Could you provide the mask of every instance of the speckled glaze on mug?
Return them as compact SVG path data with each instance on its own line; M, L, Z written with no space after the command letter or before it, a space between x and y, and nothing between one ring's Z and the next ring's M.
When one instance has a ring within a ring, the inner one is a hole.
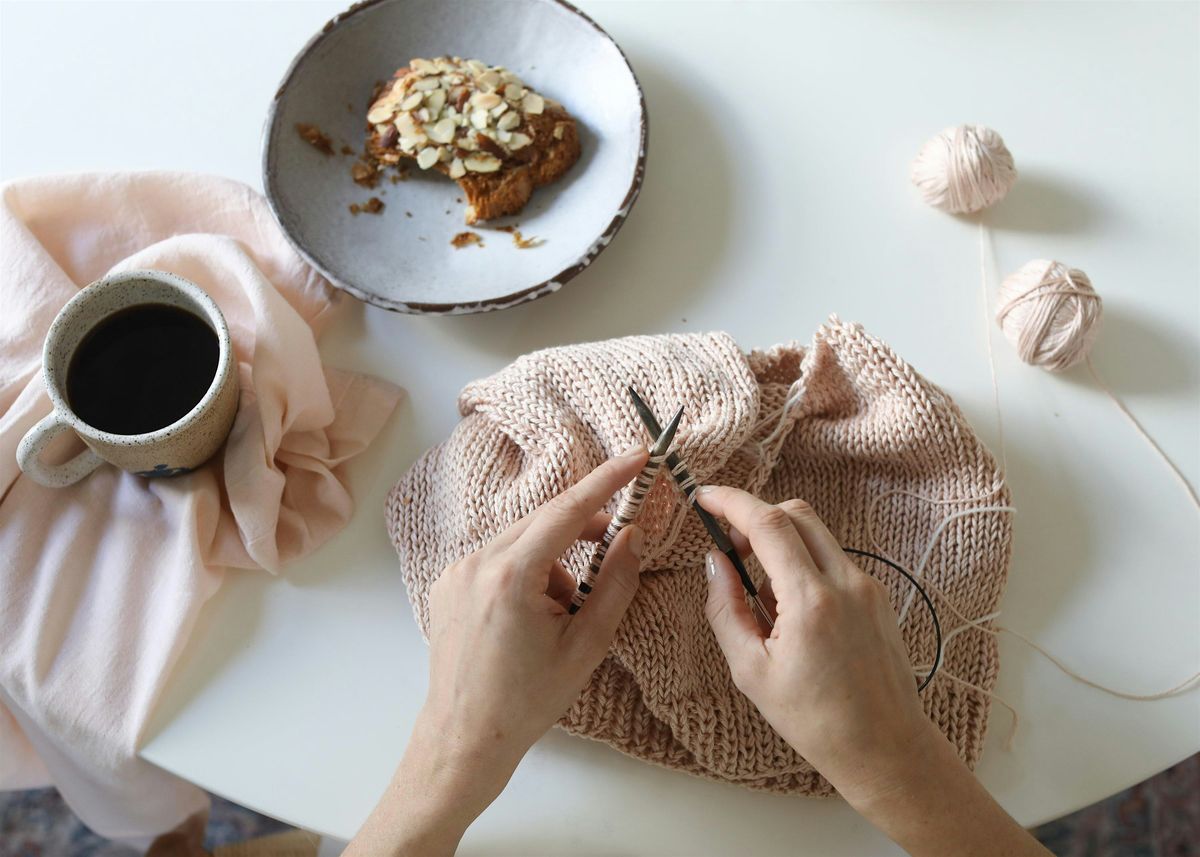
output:
M85 477L104 462L144 477L172 476L191 471L208 460L220 447L231 430L238 403L239 391L237 366L226 321L214 301L202 289L181 277L161 271L141 270L113 275L85 287L62 308L49 329L43 352L44 383L55 410L26 433L17 450L18 463L23 472L46 487L65 487ZM179 420L155 431L136 435L122 435L101 431L86 423L71 409L67 396L67 372L76 349L95 326L115 312L150 302L183 308L205 321L216 334L219 345L218 366L206 394ZM89 448L64 464L48 465L40 460L40 454L55 436L72 429Z

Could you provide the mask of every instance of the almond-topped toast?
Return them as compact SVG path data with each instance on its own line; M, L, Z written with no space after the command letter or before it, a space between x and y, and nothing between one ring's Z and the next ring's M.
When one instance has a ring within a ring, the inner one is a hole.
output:
M413 159L421 169L434 169L457 181L467 197L466 223L471 224L517 213L525 206L535 188L557 180L580 158L580 145L576 121L558 103L526 87L517 75L502 67L454 57L414 59L378 90L368 113L368 154L383 164L398 164L402 158Z

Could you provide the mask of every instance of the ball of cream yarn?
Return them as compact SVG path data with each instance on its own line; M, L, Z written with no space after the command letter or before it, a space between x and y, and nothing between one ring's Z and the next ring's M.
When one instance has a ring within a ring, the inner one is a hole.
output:
M976 212L1001 200L1016 181L1017 173L1012 156L998 133L982 125L963 125L946 129L925 143L913 160L910 171L911 180L928 204L956 214Z
M1028 262L1004 280L998 292L999 306L996 321L1023 361L1054 371L1067 369L1086 358L1099 331L1103 303L1085 273L1056 261L1039 259Z

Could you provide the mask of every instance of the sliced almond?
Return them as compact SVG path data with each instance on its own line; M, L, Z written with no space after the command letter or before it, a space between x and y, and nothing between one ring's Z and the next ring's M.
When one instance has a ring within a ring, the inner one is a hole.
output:
M477 129L482 130L487 128L490 116L486 109L475 109L470 115L470 123Z
M476 86L485 93L492 93L501 83L501 78L499 73L494 70L489 70L477 76L475 80Z
M395 104L386 104L381 102L372 108L367 117L368 122L374 124L383 123L389 121L394 113Z
M449 143L453 140L457 126L453 120L448 118L443 118L434 124L425 127L425 131L428 137L435 142L443 144Z
M420 105L424 97L421 92L413 92L400 103L400 109L406 111L414 109Z
M521 107L523 111L529 114L537 115L543 112L545 105L545 101L542 96L534 92L526 92L522 98Z
M424 170L430 168L437 162L439 157L437 149L432 147L427 147L420 150L417 156L417 162L419 167Z
M477 107L486 110L490 110L496 107L502 103L500 96L493 92L488 93L478 92L472 98L472 103Z
M471 59L473 60L467 60L465 64L472 74L477 75L481 75L487 71L487 67L482 61Z
M438 70L437 66L431 61L423 59L413 59L410 63L410 68L417 74L422 76L427 75L436 74Z
M532 138L525 134L520 132L513 132L508 145L511 150L518 150L528 145L532 142Z
M521 101L525 93L524 88L518 83L508 83L505 87L504 92L504 96L506 100L517 102Z
M412 113L413 117L418 121L423 123L428 121L432 118L428 109L423 107Z
M508 84L510 83L519 85L523 85L522 80L513 72L505 69L501 71L501 77L504 83Z
M455 63L448 57L439 57L434 62L439 72L448 72L453 71L456 67Z
M484 153L471 156L465 159L464 165L467 170L474 172L483 173L493 172L498 171L501 165L501 161L497 158L488 154Z
M508 104L502 101L498 106L492 108L490 112L493 117L501 117L508 109Z
M433 77L426 77L419 80L413 85L413 89L417 91L427 92L441 87L441 82L439 78Z
M413 137L409 137L401 136L398 141L398 145L401 150L409 154L413 152L419 144L420 141Z
M502 131L510 131L517 127L521 121L521 115L514 111L502 115L497 123L498 129Z
M450 148L446 146L440 146L438 149L439 162L443 163L447 163L451 161L454 156Z
M419 131L413 117L410 113L405 112L398 115L395 120L395 127L402 136L416 136Z
M440 113L446 102L446 90L438 89L429 93L425 100L425 104L431 112L432 116L436 118Z
M461 149L465 151L474 151L478 149L478 144L474 139L468 136L457 141L456 145Z
M559 140L563 139L565 131L565 124L559 123L554 126L552 134L554 139Z
M458 158L454 158L450 163L448 170L448 174L451 179L457 179L464 175L466 171L462 160Z
M496 139L503 144L508 144L512 138L512 133L506 130L501 129L496 131Z

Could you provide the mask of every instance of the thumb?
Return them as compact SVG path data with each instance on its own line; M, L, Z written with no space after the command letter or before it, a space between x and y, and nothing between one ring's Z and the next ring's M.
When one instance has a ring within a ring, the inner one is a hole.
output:
M717 551L710 551L707 557L707 569L710 579L706 611L706 615L719 645L731 665L744 658L751 645L761 649L762 635L757 622L746 600L739 576L727 556Z
M612 542L603 561L592 592L571 623L571 633L583 646L606 651L639 586L640 580L640 560L644 537L642 530L634 524L624 528Z

